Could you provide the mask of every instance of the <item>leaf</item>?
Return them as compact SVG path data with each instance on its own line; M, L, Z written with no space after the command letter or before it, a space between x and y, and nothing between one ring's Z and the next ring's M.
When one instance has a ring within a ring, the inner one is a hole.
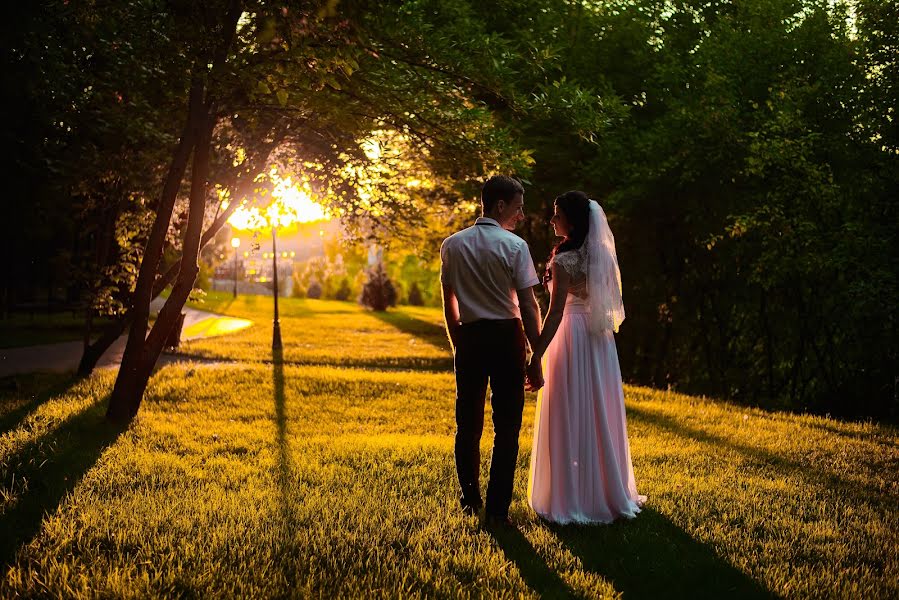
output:
M288 94L286 90L280 89L276 94L277 99L279 103L282 107L286 106L288 98Z

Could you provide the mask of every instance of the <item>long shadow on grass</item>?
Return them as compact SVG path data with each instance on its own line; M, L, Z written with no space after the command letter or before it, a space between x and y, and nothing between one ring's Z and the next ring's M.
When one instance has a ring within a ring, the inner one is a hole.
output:
M80 380L72 373L61 374L33 373L22 375L13 375L0 378L0 434L14 429L33 411L53 397L63 394ZM6 402L13 402L12 398L28 395L30 399L7 411Z
M695 540L661 514L650 508L645 508L635 520L626 520L603 526L559 525L546 525L570 551L581 560L584 568L599 575L608 581L626 598L774 598L774 594L718 556L711 547Z
M107 398L103 397L79 413L73 415L46 435L28 444L5 464L1 466L4 486L17 487L17 481L26 482L27 486L12 507L0 516L0 562L5 568L15 560L17 550L37 535L45 514L53 513L65 497L95 464L104 450L113 444L126 427L111 424L105 418L105 406Z
M560 598L575 597L574 593L555 571L551 569L526 538L516 527L489 527L485 530L493 538L504 554L507 560L515 564L520 574L529 588L543 598Z
M446 350L451 351L445 328L437 324L413 317L400 311L386 311L382 312L372 311L371 315L385 323L390 325L399 330L420 340Z
M738 443L724 437L683 424L670 417L629 405L627 411L628 417L668 430L675 434L717 447L726 448L750 457L767 468L797 476L815 487L822 488L835 496L851 498L854 504L874 506L888 505L893 500L877 488L868 488L860 483L847 480L835 473L810 467L775 453L760 448Z

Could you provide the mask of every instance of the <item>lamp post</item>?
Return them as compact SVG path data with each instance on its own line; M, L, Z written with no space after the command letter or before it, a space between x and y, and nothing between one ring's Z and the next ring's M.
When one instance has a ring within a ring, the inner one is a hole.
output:
M273 250L272 254L273 266L274 305L273 335L272 346L273 351L280 351L282 348L282 344L279 317L278 300L278 277L277 260L276 237L276 227L273 223L272 228L272 238Z
M237 296L237 287L238 267L237 263L238 259L238 249L241 243L240 239L236 237L231 239L231 245L234 250L234 260L233 283L233 297L236 298Z

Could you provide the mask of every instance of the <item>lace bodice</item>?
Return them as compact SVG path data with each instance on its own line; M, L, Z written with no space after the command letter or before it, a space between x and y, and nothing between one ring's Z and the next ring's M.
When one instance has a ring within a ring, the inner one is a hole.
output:
M564 269L570 278L570 282L568 290L569 294L581 299L587 299L586 278L588 265L586 243L580 249L566 251L558 254L553 257L553 263Z

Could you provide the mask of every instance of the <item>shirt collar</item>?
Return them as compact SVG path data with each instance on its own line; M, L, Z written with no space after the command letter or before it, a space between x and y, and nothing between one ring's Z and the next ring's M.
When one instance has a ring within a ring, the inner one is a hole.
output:
M487 225L500 227L499 222L491 218L486 217L482 217L478 217L475 223L477 225Z

